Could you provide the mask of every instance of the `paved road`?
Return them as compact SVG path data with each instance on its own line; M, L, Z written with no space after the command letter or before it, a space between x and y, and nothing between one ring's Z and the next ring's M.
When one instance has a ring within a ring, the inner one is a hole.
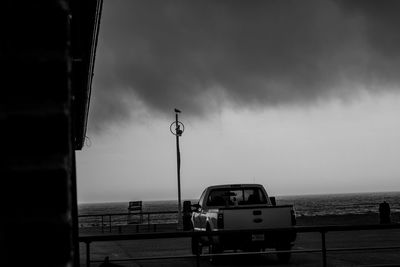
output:
M103 260L107 255L111 259L153 257L190 255L190 240L186 238L127 241L99 242L91 244L91 260ZM327 233L326 238L327 248L360 247L387 246L400 246L400 230L370 230L368 231L336 232ZM211 262L208 258L201 259L200 266L234 266L238 267L247 266L255 267L260 266L322 266L322 261L321 253L301 253L293 254L289 264L283 264L278 261L275 254L263 255L257 255L227 256L222 258L216 262ZM327 260L329 266L358 266L367 265L400 264L400 249L395 250L373 251L329 252ZM117 262L122 266L129 266L133 267L141 266L145 267L166 266L177 266L188 267L197 265L196 259L177 259L169 260L164 259L160 260L142 260L126 262ZM321 237L319 233L300 233L298 236L294 249L317 249L321 248ZM85 247L81 243L81 258L82 266L85 266ZM101 263L95 263L90 266L99 266Z

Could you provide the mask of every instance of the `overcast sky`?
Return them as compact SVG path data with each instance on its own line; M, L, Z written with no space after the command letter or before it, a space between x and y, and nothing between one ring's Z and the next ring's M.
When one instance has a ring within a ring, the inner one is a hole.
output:
M400 30L400 1L319 0L309 1L189 1L165 0L161 1L106 0L103 7L90 108L88 130L90 144L77 154L78 202L89 202L175 199L177 194L175 138L168 129L174 118L173 108L181 109L180 119L186 126L181 140L182 166L182 199L197 198L206 186L224 183L262 183L271 195L396 191L400 191Z

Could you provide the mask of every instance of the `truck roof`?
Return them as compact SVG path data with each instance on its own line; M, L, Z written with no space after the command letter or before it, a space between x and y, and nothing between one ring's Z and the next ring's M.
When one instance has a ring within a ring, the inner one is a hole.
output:
M226 188L237 188L254 187L264 187L260 184L225 184L221 185L215 185L207 187L207 189L211 189Z

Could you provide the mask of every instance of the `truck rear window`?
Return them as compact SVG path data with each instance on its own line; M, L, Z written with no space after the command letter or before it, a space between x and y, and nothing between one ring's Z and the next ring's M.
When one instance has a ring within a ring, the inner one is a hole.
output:
M228 189L222 188L224 189L216 189L211 191L208 196L207 201L207 206L234 206L247 205L266 204L268 203L265 195L260 188L236 188Z

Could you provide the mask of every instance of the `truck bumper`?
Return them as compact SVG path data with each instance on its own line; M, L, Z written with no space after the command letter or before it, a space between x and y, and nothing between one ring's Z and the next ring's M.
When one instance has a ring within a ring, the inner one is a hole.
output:
M268 232L269 233L252 234L242 234L226 235L220 236L215 240L217 244L222 246L224 250L225 249L240 249L245 250L250 249L275 248L284 245L292 244L296 239L297 234L294 229L290 231Z

